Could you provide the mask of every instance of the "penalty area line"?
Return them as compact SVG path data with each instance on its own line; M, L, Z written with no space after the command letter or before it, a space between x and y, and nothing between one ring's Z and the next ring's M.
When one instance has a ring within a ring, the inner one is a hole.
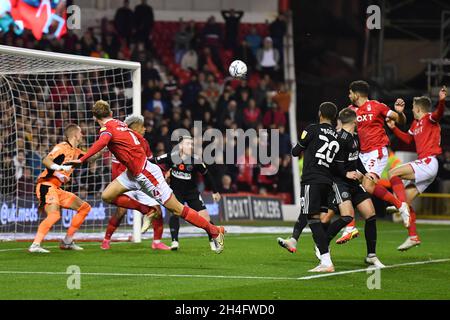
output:
M375 267L368 267L366 268L358 269L342 271L338 272L321 274L297 278L297 280L308 280L320 278L336 276L348 274L372 271L376 269ZM420 265L436 263L441 263L450 262L450 258L446 258L448 259L443 259L429 260L413 262L397 264L392 265L388 265L381 269L380 270L390 269L395 268L407 266Z

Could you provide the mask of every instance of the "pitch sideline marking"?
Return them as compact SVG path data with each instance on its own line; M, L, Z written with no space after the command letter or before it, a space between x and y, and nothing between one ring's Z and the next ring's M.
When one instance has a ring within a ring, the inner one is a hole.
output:
M133 277L161 277L184 278L203 278L226 279L256 280L310 280L324 277L328 277L354 273L365 272L376 269L372 267L350 270L332 273L301 277L277 277L255 276L211 275L207 275L171 274L153 274L145 273L141 274L133 273L82 273L78 275L93 276L113 276L124 277L128 276ZM434 263L450 262L450 258L442 259L421 261L398 264L386 266L384 269L388 269L414 265L420 265ZM14 274L21 275L19 274L40 275L67 275L67 272L23 271L0 271L0 274Z

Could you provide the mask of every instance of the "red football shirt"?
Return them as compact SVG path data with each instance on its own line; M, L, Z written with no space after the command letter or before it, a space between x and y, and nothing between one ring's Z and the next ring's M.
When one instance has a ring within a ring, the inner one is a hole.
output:
M361 152L366 153L375 150L377 150L389 145L389 139L384 128L385 119L393 112L388 106L375 100L369 100L359 107L349 106L357 113L357 128L360 144Z
M439 123L432 118L432 114L428 113L419 120L414 120L408 132L409 134L413 136L416 146L416 150L419 159L425 158L430 156L434 156L438 155L442 153L441 145L441 129Z
M117 160L115 156L113 154L112 161L112 180L113 180L119 176L120 174L126 170L126 166ZM141 135L134 131L133 132L138 139L144 149L147 158L151 158L152 156L152 152L149 145L148 141Z
M135 176L141 173L147 160L147 157L139 139L134 131L128 128L126 124L118 120L110 119L104 123L104 127L100 128L100 134L99 138L91 147L81 159L81 163L85 161L105 147L107 147L117 160L121 163Z

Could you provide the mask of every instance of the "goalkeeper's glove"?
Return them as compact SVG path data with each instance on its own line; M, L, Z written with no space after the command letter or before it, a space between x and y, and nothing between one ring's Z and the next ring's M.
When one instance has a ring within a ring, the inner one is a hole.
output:
M51 170L59 171L63 171L67 172L71 170L72 170L72 166L66 165L60 165L53 163L50 167Z

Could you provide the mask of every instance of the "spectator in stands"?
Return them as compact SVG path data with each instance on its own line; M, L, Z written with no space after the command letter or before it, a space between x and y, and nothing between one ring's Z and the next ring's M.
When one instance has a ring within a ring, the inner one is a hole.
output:
M256 160L251 153L251 149L247 146L245 149L245 154L240 156L238 155L237 161L237 165L239 172L237 179L237 186L240 191L254 192L256 190L254 180L254 170L256 166Z
M223 92L219 97L216 108L216 112L219 114L220 114L225 111L227 107L229 102L232 98L232 90L231 86L227 85L224 88Z
M192 112L192 120L195 121L202 121L204 113L207 112L212 113L213 111L209 103L203 93L199 93L196 103L193 105Z
M286 132L286 129L284 125L281 125L278 127L279 131L279 152L280 156L289 155L290 155L292 147L292 145L290 139L289 133Z
M276 94L272 97L272 101L273 101L279 105L281 109L284 113L288 113L289 111L291 99L291 94L287 89L285 84L281 82L279 89Z
M236 100L230 100L227 107L224 111L219 118L218 124L218 128L219 127L223 129L231 128L232 124L235 123L238 127L242 127L242 122L243 120L241 112L237 107L237 103Z
M286 122L286 117L284 112L282 112L281 108L274 102L272 102L271 108L269 108L264 115L263 120L263 124L265 128L272 129L277 128L281 126L285 126L287 121Z
M18 181L24 174L24 169L26 165L26 160L25 153L23 150L19 150L16 156L14 156L13 160L15 168L15 176Z
M153 95L153 99L150 100L146 105L146 110L150 111L151 112L156 112L157 109L159 109L161 114L167 113L169 108L167 101L162 99L162 96L160 91L155 91Z
M149 40L149 36L152 31L154 23L154 17L153 8L147 4L147 0L141 0L141 4L136 6L134 12L134 18L136 33L136 38L138 41L142 41L147 44Z
M31 148L28 153L26 157L27 161L27 167L29 167L33 168L33 176L35 179L38 177L42 170L42 159L45 155L46 154L41 154L39 150L39 143L36 138L30 142Z
M190 71L197 71L198 67L198 56L195 50L191 49L188 49L183 55L181 59L181 65L182 69Z
M257 69L263 73L269 75L273 79L278 80L277 73L279 69L280 54L278 50L273 47L273 39L267 36L264 40L263 48L259 49L257 53Z
M231 177L228 175L224 175L221 180L221 184L220 184L218 192L221 194L223 194L236 193L237 191L236 187L237 186L233 185Z
M204 47L201 54L199 58L199 65L204 67L205 68L206 66L206 71L208 71L214 74L215 75L219 75L220 73L224 73L223 65L221 61L219 56L217 54L213 54L213 52L210 47Z
M154 64L152 60L148 60L145 64L142 71L142 82L144 83L148 83L149 80L160 81L161 81L161 77L159 72L158 71L154 66Z
M256 57L253 53L248 43L247 43L244 39L236 50L235 49L236 54L241 60L246 62L248 69L249 73L250 72L255 69L256 63Z
M173 95L178 89L178 83L174 76L175 75L170 74L168 75L167 76L166 81L165 83L161 82L159 83L163 83L163 88L165 96L166 99L169 100L171 99Z
M187 28L187 24L183 22L181 22L179 31L175 34L174 40L175 60L176 63L180 64L181 61L183 56L190 48L192 40L194 36L194 34Z
M253 98L255 99L256 105L260 107L263 112L266 108L267 102L267 91L269 90L266 79L262 78L263 79L260 79L257 86L253 91Z
M183 108L183 103L181 99L181 96L179 90L177 90L172 96L172 98L170 102L170 105L173 112L175 112L175 110L179 110L181 111L182 106Z
M81 50L82 54L86 56L90 56L91 52L95 50L97 44L97 40L96 39L93 35L93 31L89 28L83 35L81 39Z
M218 23L217 24L214 16L210 16L212 17L209 17L202 31L202 36L204 45L214 48L220 46L222 39L222 33L220 25Z
M278 183L277 186L277 191L280 193L289 193L293 196L293 187L292 180L293 182L292 163L292 158L290 154L285 154L282 158L279 169L277 174L278 178L276 179L280 182L284 182L282 183ZM300 173L301 175L301 170Z
M114 35L110 34L103 36L102 44L104 49L108 54L111 59L117 59L118 52L120 47L120 44L118 40Z
M116 29L119 36L126 40L127 44L129 44L133 33L134 19L134 12L130 9L129 0L124 0L124 5L116 11L114 19Z
M160 129L160 133L156 138L155 143L156 141L156 149L163 150L161 151L170 150L171 148L171 134L167 125L162 125Z
M233 9L228 10L222 10L221 13L225 21L225 48L229 49L236 50L238 37L239 33L239 29L240 21L244 14L242 10L237 11Z
M184 86L182 99L185 105L188 106L192 106L196 100L198 95L201 90L201 87L196 74L194 73L193 73L189 82Z
M132 51L131 56L131 60L138 62L140 62L143 66L148 61L152 61L152 56L150 52L146 47L144 42L141 41L137 43L137 44Z
M26 167L23 171L23 175L18 179L18 190L19 196L23 199L33 199L35 195L34 196L34 191L35 183L33 178L31 169Z
M262 42L262 37L259 35L255 26L251 26L250 31L250 33L245 37L245 41L253 54L253 55L255 58L258 50L261 46Z
M441 163L441 168L440 172L438 176L440 177L441 181L441 188L443 193L450 193L450 151L448 150L444 152Z
M286 17L284 13L280 13L274 21L270 24L269 29L270 35L272 38L274 43L273 44L276 49L280 52L280 55L283 51L283 39L286 33L287 29ZM281 59L282 61L282 56Z
M1 171L0 180L0 185L1 193L4 195L9 195L13 196L16 189L15 169L14 166L13 160L9 155L5 155L4 157L3 155L3 160L0 164L0 173Z
M244 110L248 105L250 97L249 92L246 90L242 90L238 96L237 94L238 109L240 110Z
M97 161L92 161L94 162L90 162L88 168L83 170L81 174L81 180L80 178L81 183L87 186L87 190L91 195L95 195L96 197L100 197L100 193L103 187L103 183L102 178L103 175L97 163Z
M260 170L257 170L257 173L256 178L260 194L263 189L267 193L272 193L276 191L277 181L277 175L275 174L272 175L260 174ZM276 170L275 168L275 164L269 164L271 163L262 166L262 167L267 170L271 172L275 172Z

